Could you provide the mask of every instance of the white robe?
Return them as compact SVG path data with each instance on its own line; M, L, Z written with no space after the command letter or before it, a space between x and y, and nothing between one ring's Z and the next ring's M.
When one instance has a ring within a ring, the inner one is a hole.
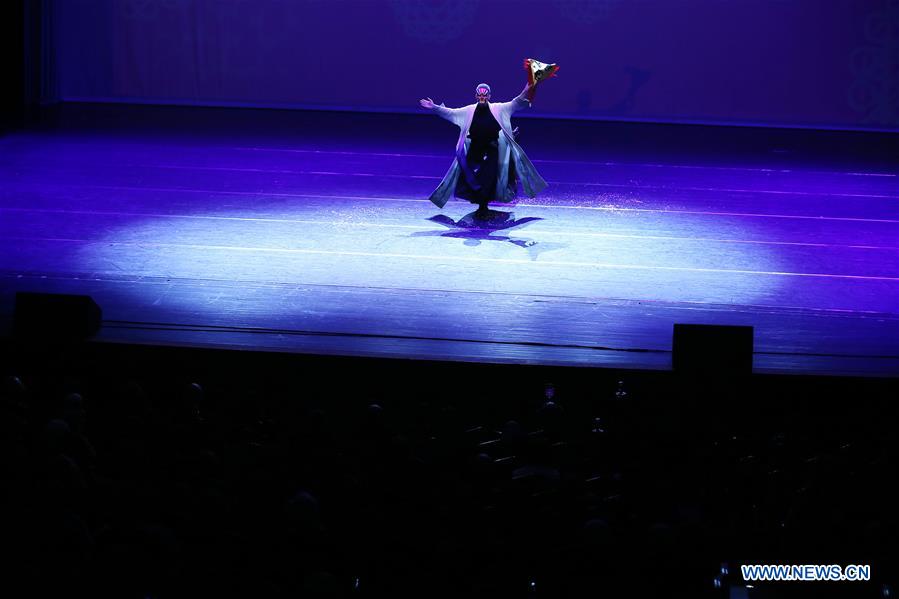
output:
M497 179L494 200L500 202L508 202L514 199L516 192L516 178L521 180L524 191L529 197L533 197L547 187L547 183L539 174L522 149L514 139L510 120L513 113L522 108L530 106L526 88L521 94L509 102L499 103L488 103L488 107L501 128L498 138L498 162ZM437 114L460 127L460 133L455 152L456 156L442 181L429 198L436 205L441 209L454 194L459 176L469 175L469 183L476 187L471 169L463 168L470 142L467 137L477 103L455 109L438 106L433 107ZM510 172L513 165L515 177L510 181Z

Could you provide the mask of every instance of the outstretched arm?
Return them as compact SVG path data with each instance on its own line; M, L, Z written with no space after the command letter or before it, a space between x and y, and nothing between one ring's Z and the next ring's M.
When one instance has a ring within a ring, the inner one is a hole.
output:
M528 81L520 94L508 103L512 105L512 112L531 106L531 101L528 99L532 86Z
M425 108L430 110L434 109L436 105L434 103L430 98L426 98L419 101L421 106Z
M438 115L447 120L455 122L455 112L459 109L453 109L445 107L444 103L437 105L429 98L419 100L421 106L426 109L435 111Z

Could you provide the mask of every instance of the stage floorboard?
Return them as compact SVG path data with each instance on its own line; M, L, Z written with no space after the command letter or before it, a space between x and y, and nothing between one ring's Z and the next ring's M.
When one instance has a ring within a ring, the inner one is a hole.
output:
M890 135L744 130L685 126L556 122L520 118L521 144L550 186L541 196L495 205L487 220L474 219L471 204L454 199L441 211L426 199L450 165L456 130L432 116L126 107L66 107L55 122L0 138L0 313L9 327L15 290L91 294L105 311L99 340L246 348L309 353L489 362L669 369L673 323L739 324L755 326L755 371L895 376L899 373L899 179ZM852 144L864 144L867 153L852 152Z

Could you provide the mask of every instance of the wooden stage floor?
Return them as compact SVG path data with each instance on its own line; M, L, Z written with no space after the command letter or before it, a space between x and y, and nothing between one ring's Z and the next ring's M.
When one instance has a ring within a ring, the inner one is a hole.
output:
M652 369L670 369L673 323L754 325L756 372L899 376L899 183L895 135L519 119L522 145L550 186L543 195L494 206L488 221L475 220L470 204L454 199L441 211L426 199L450 165L456 130L434 116L67 105L37 126L0 138L0 315L9 327L15 290L91 294L105 311L100 340L404 358Z

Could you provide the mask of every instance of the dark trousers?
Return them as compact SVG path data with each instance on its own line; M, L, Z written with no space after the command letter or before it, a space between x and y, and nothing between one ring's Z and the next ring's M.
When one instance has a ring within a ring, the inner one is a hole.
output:
M484 204L494 199L498 172L498 148L496 139L486 139L472 138L466 157L467 165L481 189L474 190L463 173L461 173L454 192L456 197L468 200L473 203Z

